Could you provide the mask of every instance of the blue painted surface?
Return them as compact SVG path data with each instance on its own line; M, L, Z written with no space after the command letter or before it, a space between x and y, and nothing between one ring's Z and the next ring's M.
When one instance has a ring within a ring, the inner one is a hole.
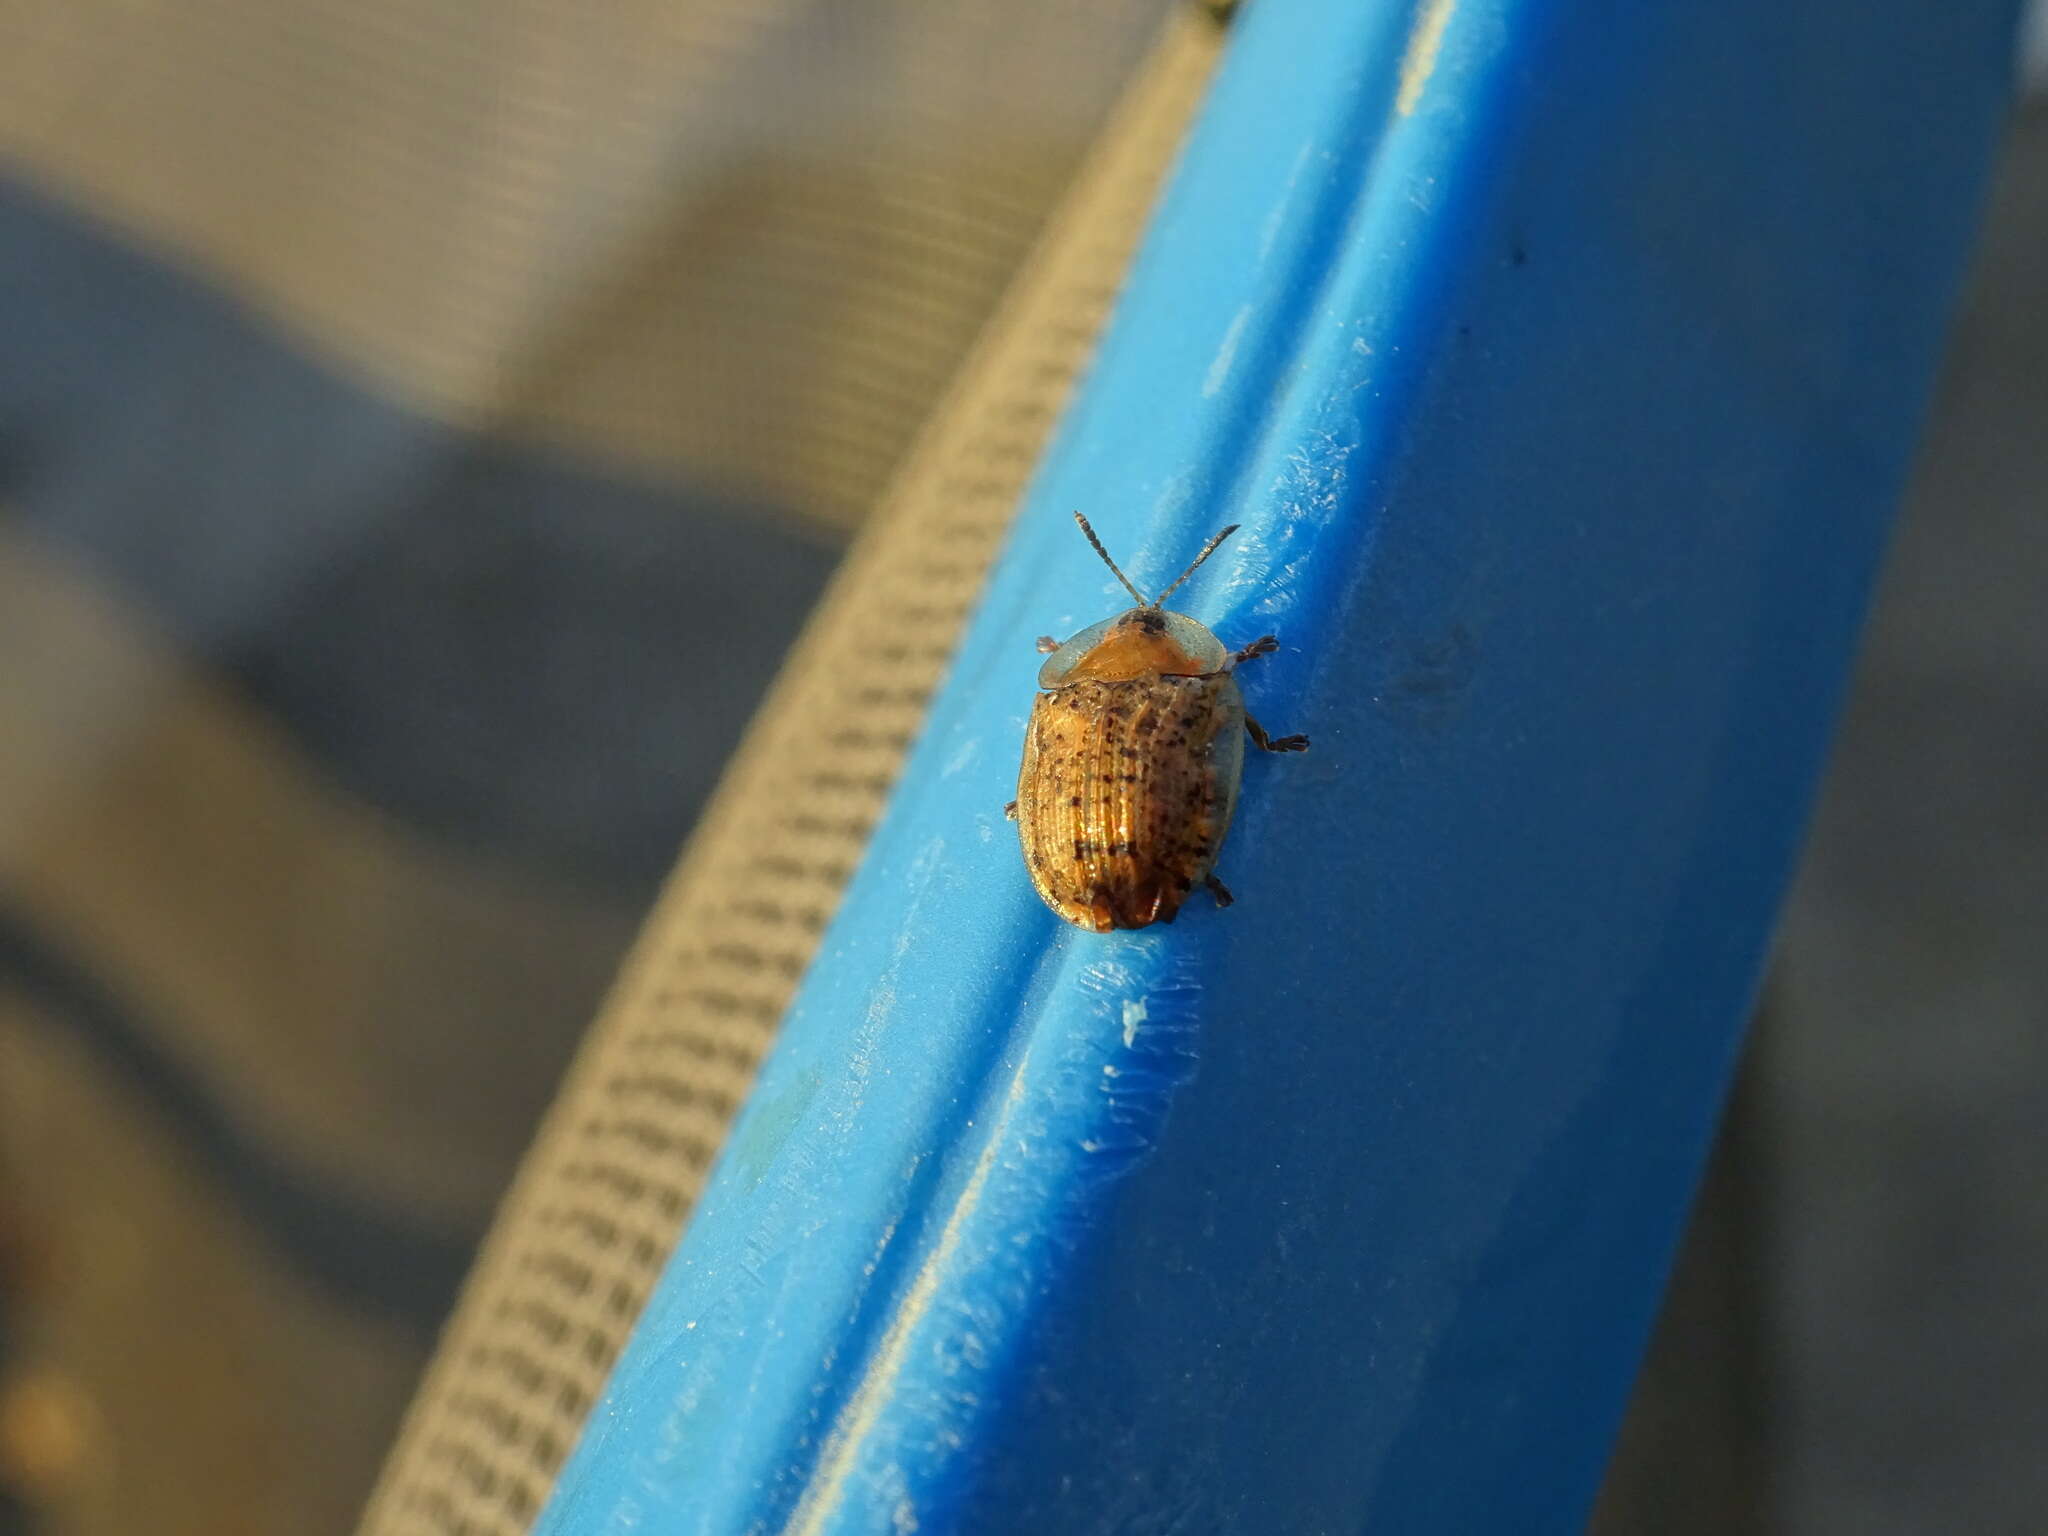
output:
M1738 1043L1929 378L2008 81L2013 5L1776 0L1610 5L1263 0L1251 8L1089 383L1048 459L897 795L691 1227L540 1523L544 1532L1563 1532L1577 1529L1595 1488ZM1084 507L1140 585L1166 580L1220 522L1246 524L1179 603L1233 644L1273 628L1286 649L1245 673L1249 705L1271 729L1314 736L1307 758L1254 760L1220 872L1240 898L1227 913L1192 904L1177 926L1098 938L1060 926L1036 903L1003 815L1037 664L1033 636L1073 630L1123 605L1065 514Z

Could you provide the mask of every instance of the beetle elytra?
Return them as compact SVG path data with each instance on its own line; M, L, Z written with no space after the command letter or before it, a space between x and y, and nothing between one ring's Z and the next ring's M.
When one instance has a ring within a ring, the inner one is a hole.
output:
M1018 821L1025 862L1037 893L1061 918L1097 933L1173 921L1195 884L1205 885L1221 906L1233 899L1212 871L1236 803L1246 736L1272 753L1306 750L1306 736L1271 737L1246 713L1234 668L1278 648L1270 634L1232 653L1200 622L1161 606L1238 527L1231 524L1210 539L1184 573L1155 598L1147 599L1119 569L1084 516L1074 516L1095 551L1140 605L1082 630L1063 643L1041 638L1045 661L1027 731L1017 796L1005 812Z

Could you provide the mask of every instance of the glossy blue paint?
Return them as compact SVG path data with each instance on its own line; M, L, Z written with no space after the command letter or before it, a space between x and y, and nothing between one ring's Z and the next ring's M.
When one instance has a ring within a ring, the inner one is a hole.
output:
M1739 1039L1921 407L2006 90L2014 7L2003 0L1360 4L1358 0L1256 0L1154 228L1096 368L1044 467L896 796L705 1198L540 1525L548 1533L1576 1531L1595 1487ZM1140 585L1163 582L1220 522L1246 527L1175 600L1232 645L1276 629L1285 648L1244 675L1253 712L1316 739L1308 757L1249 762L1238 824L1218 866L1240 900L1135 934L1089 936L1039 907L1004 818L1043 633L1067 634L1125 604L1066 516L1085 508Z

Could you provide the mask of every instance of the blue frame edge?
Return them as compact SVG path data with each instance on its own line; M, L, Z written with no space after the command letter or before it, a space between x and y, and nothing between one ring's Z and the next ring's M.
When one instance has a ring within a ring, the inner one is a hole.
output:
M1089 379L1050 451L896 794L687 1232L542 1516L545 1533L1568 1532L1584 1522L1736 1054L1964 260L2011 76L2012 0L1575 4L1560 0L1258 0L1249 7ZM1307 758L1254 761L1220 870L1240 899L1137 934L1083 935L1038 906L1004 817L1043 632L1069 633L1120 605L1066 514L1084 507L1140 584L1159 581L1226 520L1246 526L1183 595L1228 644L1275 629L1285 649L1245 675L1252 710L1316 741Z

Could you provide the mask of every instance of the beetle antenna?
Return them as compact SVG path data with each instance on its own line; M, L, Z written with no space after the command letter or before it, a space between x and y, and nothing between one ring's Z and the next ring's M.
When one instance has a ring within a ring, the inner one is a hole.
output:
M1225 540L1241 526L1233 524L1225 527L1211 538L1186 570L1167 588L1147 606L1158 607L1204 563Z
M1073 516L1097 554L1142 607L1157 606L1147 601L1143 594L1134 586L1116 564L1084 515L1076 509Z

